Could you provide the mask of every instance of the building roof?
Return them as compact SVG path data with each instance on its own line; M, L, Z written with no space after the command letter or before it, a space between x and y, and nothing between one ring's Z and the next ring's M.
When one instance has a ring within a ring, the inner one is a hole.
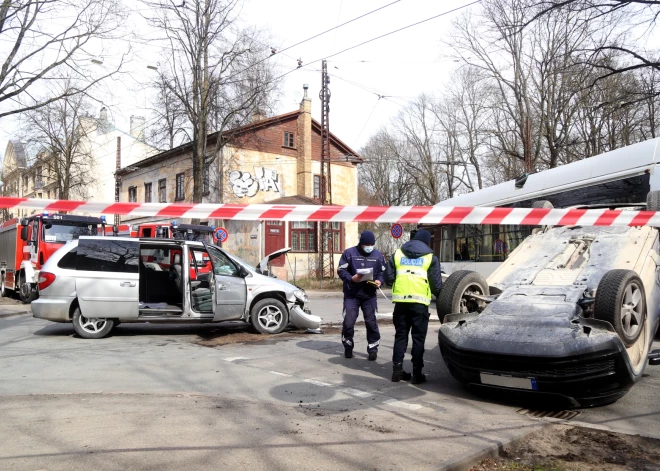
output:
M290 112L257 121L241 126L227 130L222 132L223 136L228 139L271 126L289 120L297 119L301 112L300 110ZM192 149L192 141L179 146L152 156L137 162L128 167L123 168L117 171L117 174L122 175L130 172L129 168L149 165L161 162L171 157L175 156ZM347 155L354 156L356 161L361 161L362 159L359 154L338 138L331 131L330 136L330 142ZM321 129L320 123L312 118L312 130L320 133ZM217 140L221 132L216 132L207 135L207 142Z

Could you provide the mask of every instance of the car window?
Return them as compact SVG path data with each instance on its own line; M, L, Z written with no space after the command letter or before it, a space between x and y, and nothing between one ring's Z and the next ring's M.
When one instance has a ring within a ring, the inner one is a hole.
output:
M215 274L220 275L238 276L238 268L225 254L218 250L212 247L208 247L208 254L213 264L213 269Z
M75 247L67 253L62 257L58 263L58 267L64 269L69 269L76 270L77 247Z
M76 262L78 270L132 273L138 273L138 267L139 251L137 242L118 240L110 238L104 238L103 240L89 239L81 239L79 243Z

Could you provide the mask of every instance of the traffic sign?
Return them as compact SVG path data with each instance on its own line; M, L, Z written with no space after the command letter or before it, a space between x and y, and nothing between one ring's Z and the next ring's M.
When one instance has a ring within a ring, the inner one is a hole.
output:
M391 229L391 233L392 237L396 239L400 238L403 234L403 228L401 224L396 223L392 225Z
M221 227L216 229L215 234L215 238L221 242L224 243L228 238L228 232L225 228Z

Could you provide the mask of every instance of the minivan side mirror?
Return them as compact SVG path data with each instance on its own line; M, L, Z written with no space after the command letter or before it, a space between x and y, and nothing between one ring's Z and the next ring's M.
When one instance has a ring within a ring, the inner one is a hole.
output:
M21 239L21 240L26 241L28 240L28 228L27 226L23 226L21 229L21 235L20 233Z
M245 266L239 265L239 268L238 275L243 278L247 277L249 275L249 271L244 267Z

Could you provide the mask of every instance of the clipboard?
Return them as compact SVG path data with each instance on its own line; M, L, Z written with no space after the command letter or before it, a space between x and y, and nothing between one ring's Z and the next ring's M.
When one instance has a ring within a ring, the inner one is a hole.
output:
M369 281L373 280L373 268L360 268L356 270L357 275L362 275L362 277L361 281Z

